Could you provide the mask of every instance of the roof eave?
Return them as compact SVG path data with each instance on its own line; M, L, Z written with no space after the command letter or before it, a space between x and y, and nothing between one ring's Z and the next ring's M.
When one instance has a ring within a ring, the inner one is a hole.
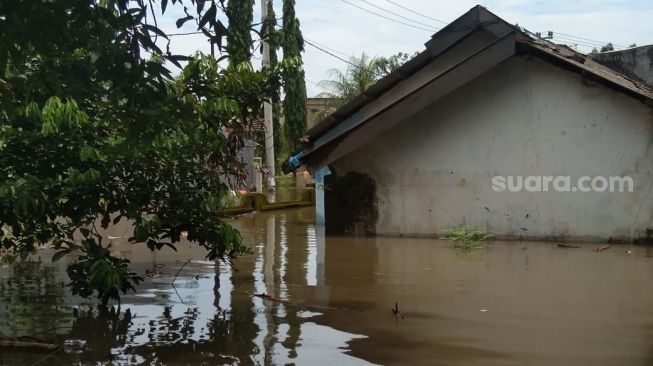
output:
M653 103L653 90L647 87L644 82L631 78L601 64L593 60L588 56L580 53L565 46L546 43L522 37L517 43L517 54L530 55L537 57L564 69L580 74L585 78L598 82L616 91L624 93L634 98L650 104Z

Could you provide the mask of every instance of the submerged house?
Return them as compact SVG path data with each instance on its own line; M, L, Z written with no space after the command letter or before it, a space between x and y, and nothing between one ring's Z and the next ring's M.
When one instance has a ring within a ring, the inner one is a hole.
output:
M326 224L327 231L389 235L438 236L457 226L482 228L502 238L632 241L650 237L653 232L653 91L641 80L608 67L568 47L539 39L520 27L512 25L478 5L434 35L426 44L427 49L309 130L305 150L289 159L289 168L305 166L315 174L318 222Z

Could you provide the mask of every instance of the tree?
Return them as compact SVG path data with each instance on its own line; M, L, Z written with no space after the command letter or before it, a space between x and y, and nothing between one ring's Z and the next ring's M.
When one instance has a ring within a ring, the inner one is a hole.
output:
M317 84L326 91L318 94L318 97L331 99L327 114L352 100L376 83L378 80L394 71L415 55L411 56L406 53L401 52L389 57L371 57L362 52L360 57L351 56L347 68L344 73L336 68L328 70L331 80L322 80Z
M304 71L301 67L302 63L301 53L304 51L304 42L300 27L299 21L296 17L294 8L295 4L295 0L283 0L283 34L282 41L283 57L286 62L292 62L299 67L286 69L282 74L284 83L285 98L283 102L284 124L283 131L290 151L295 151L300 149L301 145L301 140L307 128L306 98L306 91Z
M280 46L282 33L276 29L278 24L272 0L267 0L267 18L263 21L261 29L261 37L268 40L270 51L270 67L275 68L279 63L277 52ZM273 114L274 144L275 158L277 165L281 165L284 158L286 158L289 152L284 151L283 136L282 126L280 122L281 110L281 100L280 95L281 83L276 83L273 88L271 99Z
M405 63L417 55L420 52L416 52L412 55L402 52L396 54L389 57L381 57L377 58L376 68L380 74L384 76L388 75L400 67Z
M232 65L238 65L244 63L249 63L251 59L252 40L251 33L253 18L253 12L254 0L229 0L226 9L229 20L229 25L227 37L227 52L230 56L230 61Z
M601 47L600 52L605 52L614 51L614 47L612 43L610 42L605 45Z
M380 79L382 75L380 71L381 62L379 58L371 57L362 52L361 57L353 56L349 58L349 62L345 72L335 68L328 70L331 80L322 80L317 84L326 91L319 94L319 97L332 99L331 107L339 107L352 100L373 85Z
M95 294L103 304L116 299L140 281L140 277L129 271L129 260L113 257L101 231L123 220L133 223L134 231L130 241L156 250L166 246L174 248L183 232L191 242L207 249L207 259L227 261L246 250L238 232L218 216L230 189L225 178L242 177L243 167L235 156L250 133L264 97L269 97L277 75L282 67L256 72L249 68L221 68L214 58L201 55L190 57L163 52L156 44L157 38L169 38L156 24L154 9L148 7L149 2L123 0L74 2L42 0L0 2L0 133L0 250L24 256L41 244L50 243L56 250L53 261L72 253L78 254L68 270L72 292L85 297ZM216 15L218 11L225 12L221 1L191 1L184 3L196 13L177 20L178 27L191 20L222 51L221 39L228 33ZM181 62L188 62L176 79L163 61L182 67ZM166 11L168 0L161 0L161 13Z
M353 56L349 58L347 69L343 73L341 70L332 68L328 72L332 79L319 81L318 86L326 91L316 95L321 98L328 98L327 108L316 115L317 120L324 119L331 113L358 96L373 85L379 80L393 72L417 54L417 52L411 56L407 53L400 52L389 57L370 57L363 52L360 58Z

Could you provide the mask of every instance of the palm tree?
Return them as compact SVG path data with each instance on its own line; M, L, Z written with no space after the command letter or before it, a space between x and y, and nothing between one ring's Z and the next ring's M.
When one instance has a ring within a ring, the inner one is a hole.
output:
M382 75L379 71L379 64L381 59L369 56L363 53L360 58L354 56L350 57L348 67L344 73L338 69L330 69L328 72L332 79L319 81L318 85L326 91L317 95L318 97L331 99L330 109L338 108L355 98L378 81Z

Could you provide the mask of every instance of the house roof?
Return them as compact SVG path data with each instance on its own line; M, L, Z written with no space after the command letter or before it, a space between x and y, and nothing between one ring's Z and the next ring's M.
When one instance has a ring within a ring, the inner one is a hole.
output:
M439 98L451 92L506 59L516 55L532 55L596 81L614 89L653 105L653 91L640 80L631 78L594 61L589 57L564 45L558 45L539 39L524 29L508 23L478 4L460 17L433 35L425 45L426 49L307 131L304 151L289 160L290 171L302 164L313 170L326 165L374 137L400 119L394 107L407 102L417 105L425 105L429 98ZM453 47L464 42L468 45L466 53L456 52ZM365 125L374 125L377 134L359 131Z

